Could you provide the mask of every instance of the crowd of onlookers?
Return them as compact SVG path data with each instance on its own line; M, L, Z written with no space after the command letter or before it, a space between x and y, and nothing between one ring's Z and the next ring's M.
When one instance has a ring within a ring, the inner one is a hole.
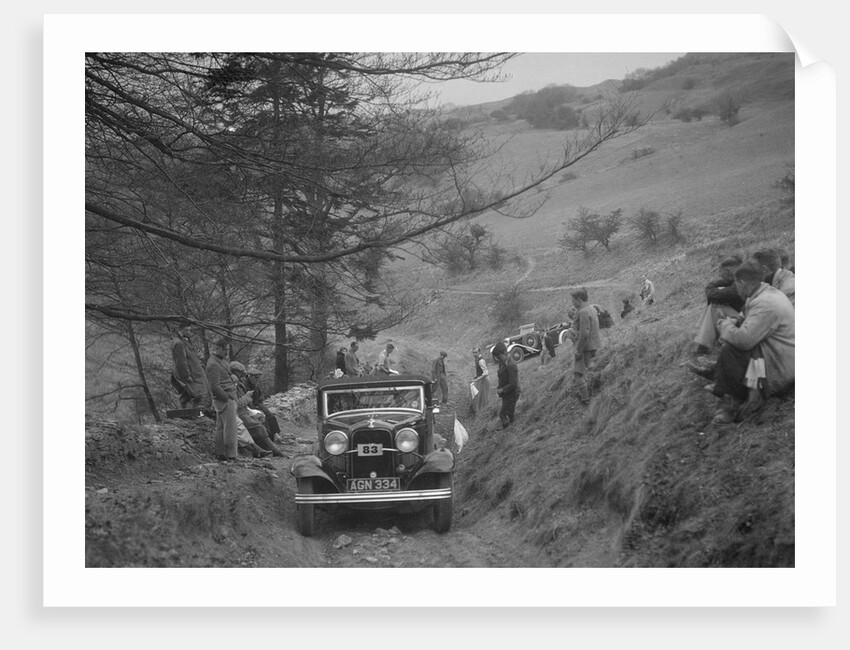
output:
M705 306L697 323L693 350L686 365L696 374L711 381L705 388L719 398L714 421L721 424L745 420L760 409L768 397L788 391L794 384L795 324L795 275L786 253L778 249L763 249L752 253L746 261L740 255L731 255L718 262L716 277L705 286ZM196 407L210 399L216 414L216 455L223 460L235 458L241 445L257 456L280 455L281 429L274 415L263 404L264 396L258 382L260 373L236 361L228 361L228 341L222 338L214 342L210 358L204 367L189 340L190 327L177 330L172 346L174 365L172 383L180 395L181 408ZM573 388L581 404L590 403L589 373L600 345L600 329L611 325L599 319L608 313L590 303L587 288L573 289L566 323L539 330L541 366L555 358L559 338L573 342ZM498 414L503 429L515 422L516 405L521 393L517 363L509 357L507 344L499 341L490 352L498 365L496 393L502 402ZM373 364L360 361L358 341L337 351L333 377L398 374L390 365L395 345L387 342ZM470 384L470 415L481 413L489 403L490 371L479 347L472 350L474 370ZM447 404L449 389L445 350L431 361L430 375L434 397ZM640 296L644 308L656 303L655 284L643 275ZM625 299L621 319L635 311L629 299Z

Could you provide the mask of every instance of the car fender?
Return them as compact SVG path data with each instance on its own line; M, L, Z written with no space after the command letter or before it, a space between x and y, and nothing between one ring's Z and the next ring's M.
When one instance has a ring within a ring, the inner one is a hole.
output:
M320 460L317 456L308 455L295 457L292 462L290 468L290 472L296 479L310 477L320 478L330 483L338 490L335 482L328 473L322 469Z
M438 449L428 454L425 458L422 465L412 477L411 482L420 476L427 473L447 473L453 470L455 462L453 453L447 449Z

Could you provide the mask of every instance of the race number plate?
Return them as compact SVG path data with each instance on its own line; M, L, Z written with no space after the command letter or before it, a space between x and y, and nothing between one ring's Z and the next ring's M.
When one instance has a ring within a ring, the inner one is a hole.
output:
M347 491L364 492L372 491L395 490L400 489L399 477L392 477L390 478L369 478L347 479Z
M365 444L357 444L357 456L379 456L383 454L383 449L381 443L369 443Z

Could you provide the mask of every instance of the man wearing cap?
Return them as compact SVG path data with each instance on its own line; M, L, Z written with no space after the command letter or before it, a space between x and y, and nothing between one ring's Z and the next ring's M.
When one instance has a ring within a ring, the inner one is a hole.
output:
M441 351L438 357L432 362L431 375L431 379L432 385L436 385L433 391L433 395L436 396L436 389L439 388L441 395L441 403L446 405L448 398L448 390L447 375L445 367L445 360L448 354L444 351Z
M518 369L515 363L508 355L506 345L500 341L493 348L492 355L499 364L497 375L498 379L497 394L503 402L498 416L504 430L515 420L515 409L520 393L518 377Z
M220 338L214 342L211 355L206 366L206 374L213 405L216 412L215 449L218 459L226 461L233 460L238 457L237 439L237 386L227 361L228 351L228 342L226 338Z

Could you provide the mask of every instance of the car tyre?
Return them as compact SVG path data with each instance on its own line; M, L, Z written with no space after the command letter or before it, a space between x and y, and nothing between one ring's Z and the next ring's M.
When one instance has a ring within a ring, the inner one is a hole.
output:
M298 526L300 534L305 537L312 537L314 529L314 516L315 506L312 504L297 504L298 522ZM308 478L303 478L298 480L297 486L299 494L313 494L314 492L312 479Z
M517 363L523 360L525 355L523 349L518 347L513 347L509 353L511 358Z
M536 334L528 334L523 338L523 342L527 347L534 348L538 348L539 344L538 338Z
M452 524L453 510L453 496L446 499L440 499L435 501L434 506L434 528L435 532L440 533L448 532ZM437 474L437 488L443 488L448 487L452 489L453 494L453 475L450 473L446 474Z

